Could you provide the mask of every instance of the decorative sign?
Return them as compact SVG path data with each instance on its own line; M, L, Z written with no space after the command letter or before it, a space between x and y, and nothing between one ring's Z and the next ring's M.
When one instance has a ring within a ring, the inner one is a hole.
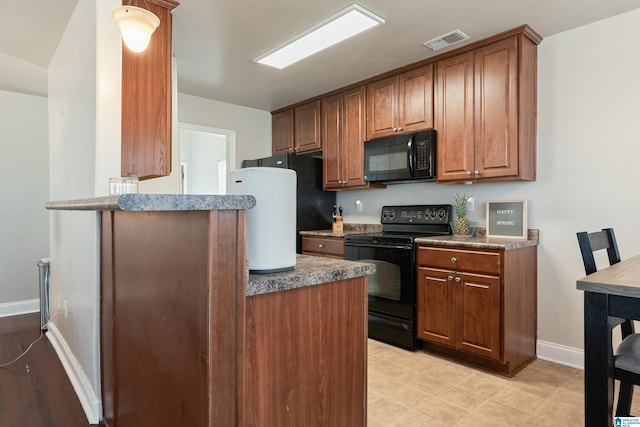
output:
M487 237L525 238L527 238L528 233L527 222L527 200L513 200L511 201L487 201L486 206L487 230Z

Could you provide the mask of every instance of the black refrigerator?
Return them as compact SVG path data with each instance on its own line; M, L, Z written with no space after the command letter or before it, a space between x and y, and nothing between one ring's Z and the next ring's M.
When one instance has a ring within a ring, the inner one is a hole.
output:
M275 156L252 160L246 160L242 161L242 167L276 167L292 169L297 172L297 191L296 198L297 202L296 225L296 247L297 253L301 253L301 240L300 231L309 230L327 230L332 228L332 216L333 208L336 204L336 193L322 190L323 183L322 172L322 159L305 156L299 156L292 153L283 153Z

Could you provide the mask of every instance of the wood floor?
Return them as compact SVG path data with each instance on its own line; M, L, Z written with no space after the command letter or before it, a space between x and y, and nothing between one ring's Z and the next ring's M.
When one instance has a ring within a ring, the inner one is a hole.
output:
M89 426L86 416L57 356L48 339L43 335L23 357L9 366L0 368L0 427L85 427ZM0 365L9 362L24 351L28 346L40 336L39 313L0 318Z

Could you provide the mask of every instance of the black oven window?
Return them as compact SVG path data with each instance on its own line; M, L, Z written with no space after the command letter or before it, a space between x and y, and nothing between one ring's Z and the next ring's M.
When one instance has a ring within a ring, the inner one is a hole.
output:
M384 298L396 301L401 301L401 267L395 264L380 260L365 259L360 261L371 263L376 265L376 272L372 275L368 277L368 293L370 297L375 297Z

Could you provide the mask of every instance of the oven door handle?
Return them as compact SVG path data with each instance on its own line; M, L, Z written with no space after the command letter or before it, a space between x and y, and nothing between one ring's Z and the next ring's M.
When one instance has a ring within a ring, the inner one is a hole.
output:
M357 247L374 248L393 249L412 250L412 245L391 245L387 244L365 243L359 243L345 242L345 247Z

